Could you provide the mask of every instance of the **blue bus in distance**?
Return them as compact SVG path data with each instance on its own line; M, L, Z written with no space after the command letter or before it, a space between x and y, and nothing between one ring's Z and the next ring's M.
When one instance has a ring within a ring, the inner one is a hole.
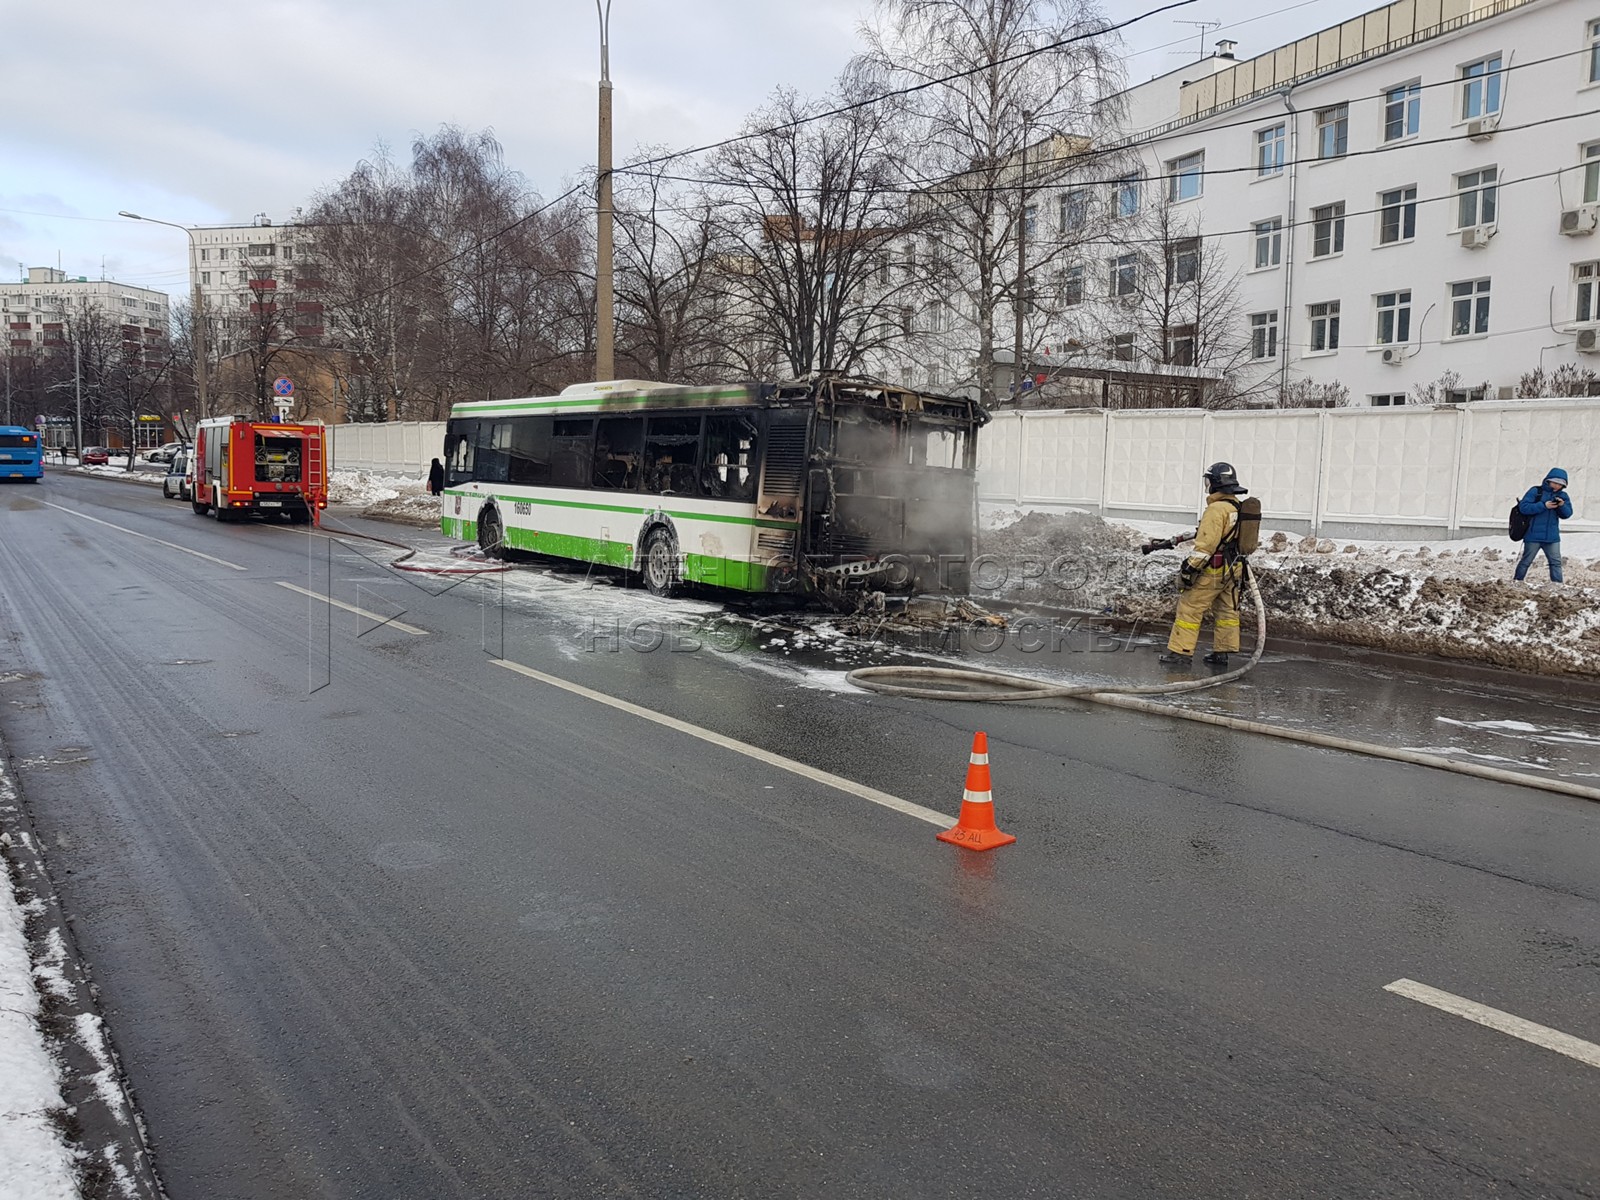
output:
M40 437L36 431L27 427L0 425L0 479L25 479L36 483L43 475L43 454Z

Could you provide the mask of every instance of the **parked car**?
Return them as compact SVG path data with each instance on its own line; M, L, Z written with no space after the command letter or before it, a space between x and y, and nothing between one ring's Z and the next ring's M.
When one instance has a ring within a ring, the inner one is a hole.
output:
M149 451L146 456L146 460L152 462L172 462L176 454L183 449L185 444L180 441L164 443L161 447Z
M101 447L89 447L84 450L80 458L81 465L108 465L110 455L108 449Z
M167 474L163 481L163 495L167 498L176 498L182 500L192 500L191 486L188 477L188 469L190 453L188 447L181 447L171 458Z

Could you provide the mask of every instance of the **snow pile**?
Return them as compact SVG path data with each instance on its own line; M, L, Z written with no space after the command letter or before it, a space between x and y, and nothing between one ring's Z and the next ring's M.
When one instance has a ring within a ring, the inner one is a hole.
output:
M439 519L439 499L427 494L424 479L407 476L386 475L356 470L335 470L330 476L329 499L331 504L352 506L360 509L361 515L425 527L437 526Z
M1264 532L1262 547L1253 560L1273 632L1399 652L1472 660L1528 672L1600 675L1600 534L1580 534L1562 539L1566 584L1549 584L1542 559L1533 567L1528 584L1510 581L1518 547L1505 538L1479 538L1443 543L1338 542L1279 531ZM1088 513L1012 512L988 513L972 578L975 597L1096 611L1158 623L1170 621L1175 606L1177 553L1140 554L1140 542L1193 529L1159 523L1110 524Z

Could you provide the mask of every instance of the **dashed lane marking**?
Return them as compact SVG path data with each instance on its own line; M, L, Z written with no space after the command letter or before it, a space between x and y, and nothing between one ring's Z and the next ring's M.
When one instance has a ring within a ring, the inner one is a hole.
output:
M383 626L416 636L428 635L429 631L359 607L285 581L276 581L277 585L316 600L367 618Z
M652 722L766 764L937 826L942 829L950 827L955 818L805 764L681 720L504 659L495 659L495 664L545 684Z
M1600 1068L1600 1046L1560 1031L1427 985L1403 978L1386 985L1385 990L1567 1056L1592 1067Z
M135 537L150 541L174 550L238 571L245 571L249 568L180 545L91 516L80 511L47 501L41 501L48 507Z

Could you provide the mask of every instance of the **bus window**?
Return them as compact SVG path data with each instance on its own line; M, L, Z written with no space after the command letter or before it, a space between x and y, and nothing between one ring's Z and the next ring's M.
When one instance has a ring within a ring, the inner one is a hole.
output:
M701 493L707 497L749 502L754 501L756 492L756 426L748 417L734 415L713 415L706 418L701 460Z
M476 431L476 422L451 423L445 442L446 482L450 487L472 481L475 463L474 442Z
M558 486L590 487L593 452L594 418L562 418L554 421L551 443L551 483Z
M513 419L507 452L508 456L508 481L513 484L536 485L549 483L551 475L551 439L553 418L544 416L525 416Z
M610 417L598 421L595 438L592 481L594 487L618 490L638 490L645 422L643 417Z
M653 416L649 418L648 431L644 446L644 490L656 493L695 494L695 469L700 440L701 417L697 415Z

